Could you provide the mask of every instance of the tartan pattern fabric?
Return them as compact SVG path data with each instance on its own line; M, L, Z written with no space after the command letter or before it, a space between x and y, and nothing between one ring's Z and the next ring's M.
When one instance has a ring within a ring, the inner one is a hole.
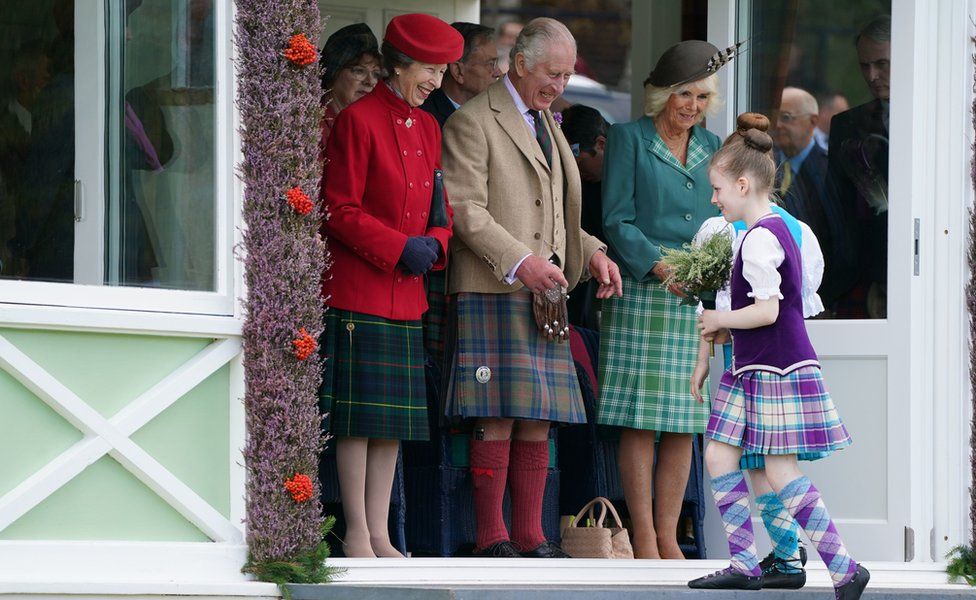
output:
M819 368L810 366L798 369L784 376L764 371L747 371L736 377L728 370L724 373L714 400L706 434L709 438L742 448L748 453L781 455L840 450L850 445L852 441L825 388Z
M504 294L460 293L454 296L452 305L457 321L453 358L448 389L447 415L465 418L480 417L500 417L570 423L583 423L587 420L569 343L548 342L538 332L532 312L530 291L520 291Z
M780 490L779 497L784 505L794 517L797 522L805 531L827 567L835 587L839 587L852 579L858 566L850 556L839 535L819 492L807 476L802 476L789 483Z
M652 151L661 157L672 166L682 172L690 175L691 171L700 164L705 161L710 159L711 155L707 149L698 142L694 135L689 136L686 164L682 165L672 153L659 135L654 138L652 145Z
M800 572L799 535L799 527L779 498L774 492L768 492L756 498L757 507L773 546L774 555L785 562L779 566L780 572L789 573Z
M668 432L703 433L708 419L708 382L703 387L704 403L697 402L691 394L689 380L695 364L699 340L695 307L680 304L680 300L655 282L639 282L623 276L623 298L612 298L603 301L599 361L600 395L598 409L598 424Z
M759 566L749 503L749 490L742 471L732 471L712 480L713 494L727 537L730 551L732 568L749 576L760 576L762 572Z
M744 452L740 459L740 469L745 470L760 470L765 469L765 459L763 455L754 453L746 453ZM796 457L798 461L814 461L828 457L832 454L832 451L822 451L820 452L803 452L797 453Z
M536 110L530 110L534 120L535 128L535 136L550 167L552 166L552 141L540 111Z
M443 369L445 349L445 339L450 298L447 294L447 269L439 271L430 271L427 275L427 298L429 307L422 317L423 327L424 347L437 365Z
M319 344L325 359L322 386L319 392L320 411L330 413L328 427L332 434L340 436L408 440L428 440L427 404L422 329L421 321L397 321L345 310L331 309L326 314L325 329Z

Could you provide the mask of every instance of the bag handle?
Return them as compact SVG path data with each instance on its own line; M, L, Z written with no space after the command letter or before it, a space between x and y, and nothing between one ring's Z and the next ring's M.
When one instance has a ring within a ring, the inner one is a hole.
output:
M601 501L605 510L609 509L609 511L615 522L617 528L623 528L623 525L618 513L613 504L610 500L603 497L599 497L596 499ZM602 525L602 519L601 521L601 527Z
M589 518L593 519L595 506L599 504L601 508L601 513L596 525L601 528L606 515L606 507L605 502L608 502L604 497L596 497L581 508L574 518L571 527L577 527L586 512L589 514Z

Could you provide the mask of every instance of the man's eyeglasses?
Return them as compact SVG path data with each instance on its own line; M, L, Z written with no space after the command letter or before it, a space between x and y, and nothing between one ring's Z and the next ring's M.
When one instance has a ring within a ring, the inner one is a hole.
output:
M377 81L379 81L382 77L382 71L378 69L369 69L359 66L348 67L348 69L353 78L359 81L364 81L368 76Z
M779 115L779 119L781 123L788 124L797 121L802 118L811 116L812 115L807 113L799 114L794 114L787 112L781 112Z

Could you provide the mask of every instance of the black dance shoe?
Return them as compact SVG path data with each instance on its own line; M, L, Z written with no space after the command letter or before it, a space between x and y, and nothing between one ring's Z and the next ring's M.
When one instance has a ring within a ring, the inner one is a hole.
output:
M521 556L527 558L570 558L570 556L564 552L558 544L550 541L545 541L534 549L522 553Z
M472 555L476 557L495 558L520 558L521 556L512 543L508 540L504 540L493 544L483 549L475 549Z
M760 590L763 586L763 576L751 576L741 573L730 566L725 569L716 572L688 582L688 587L695 589L726 589L749 590Z
M835 589L835 600L857 600L861 597L864 590L870 579L870 574L868 570L861 565L858 565L857 571L851 580L845 584Z
M799 545L799 560L793 559L788 560L779 558L772 552L758 563L763 572L763 589L800 589L806 584L806 574L802 567L807 563L806 547Z

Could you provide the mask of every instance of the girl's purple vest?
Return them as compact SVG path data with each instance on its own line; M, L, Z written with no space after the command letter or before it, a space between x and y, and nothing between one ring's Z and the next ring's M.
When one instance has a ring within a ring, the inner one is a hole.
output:
M773 234L784 249L785 258L778 270L781 277L780 291L783 297L779 304L779 316L773 324L751 329L732 329L733 343L733 374L737 375L747 370L762 370L784 375L798 368L811 365L820 367L817 356L809 340L803 319L802 300L802 267L800 251L783 219L774 216L761 219L743 236L742 246L750 233L759 228L764 228ZM754 304L754 299L746 295L753 290L742 274L743 264L741 249L735 259L731 279L731 306L734 311Z

